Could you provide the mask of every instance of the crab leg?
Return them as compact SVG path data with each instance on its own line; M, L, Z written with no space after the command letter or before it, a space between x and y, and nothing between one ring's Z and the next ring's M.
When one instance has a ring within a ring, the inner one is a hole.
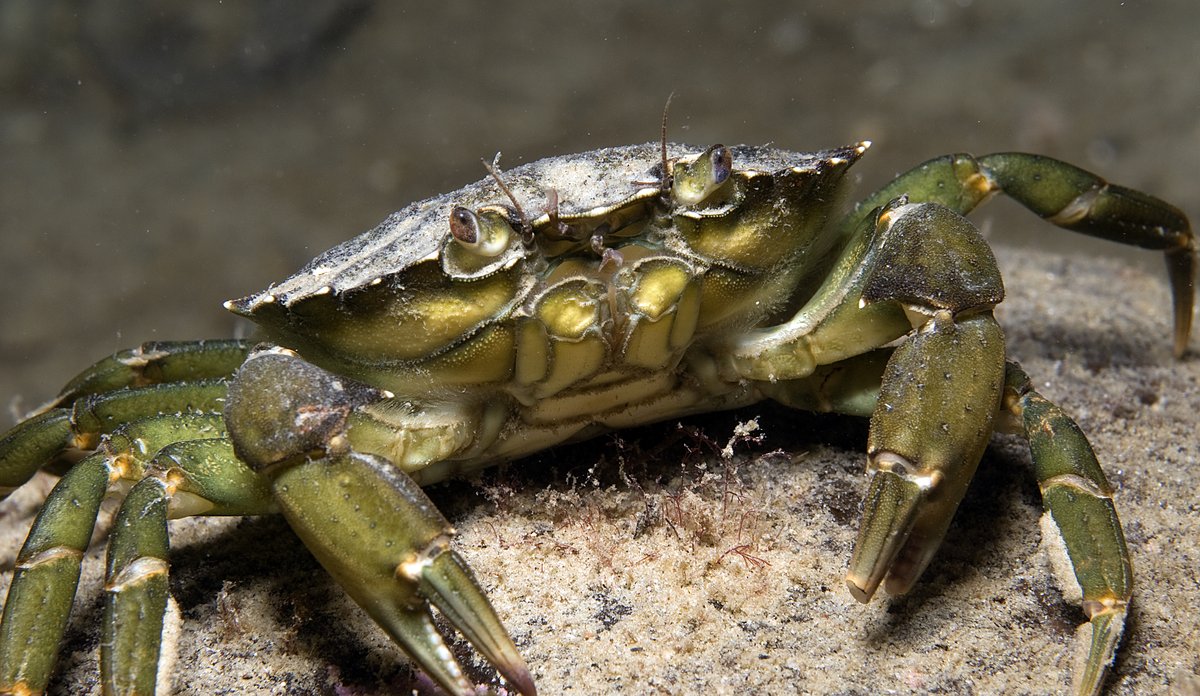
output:
M107 694L155 694L163 626L168 598L168 517L177 518L195 514L218 515L252 515L278 512L265 480L236 459L229 439L221 438L178 442L161 449L147 468L147 475L130 490L117 515L108 549L104 630L101 646L101 679Z
M889 348L882 348L829 365L820 366L808 377L762 384L759 388L771 399L793 408L810 411L842 414L870 418L877 404L882 376L893 350Z
M886 344L908 333L912 326L902 306L893 302L864 302L864 293L881 258L891 226L900 217L894 212L906 204L899 199L877 209L856 222L846 245L831 271L808 303L791 319L778 327L744 332L730 349L732 363L738 377L770 382L807 378L820 367L840 362Z
M348 432L351 412L388 397L382 392L345 380L301 360L292 353L279 349L256 353L247 360L230 386L225 415L238 456L271 480L271 490L285 518L315 556L347 592L444 690L462 696L475 692L432 623L431 603L487 658L516 689L527 696L537 693L525 664L475 579L450 544L456 533L412 478L393 462L376 455L353 450L354 434ZM436 428L427 436L437 439L446 435ZM365 440L374 440L379 433L373 428ZM430 447L417 445L416 451L430 451Z
M1004 406L1018 421L1018 426L1028 440L1047 515L1043 520L1043 536L1060 541L1059 548L1065 550L1081 597L1082 606L1091 626L1091 641L1084 668L1076 673L1076 692L1082 696L1097 694L1121 636L1131 594L1132 570L1122 530L1112 498L1113 491L1082 431L1062 410L1032 389L1029 379L1019 366L1010 362L1007 367Z
M22 422L0 440L0 497L6 496L27 481L38 469L59 458L95 449L101 437L121 424L161 414L200 413L219 413L227 390L225 380L210 379L193 382L174 382L138 388L126 388L85 397L76 401L69 407L58 407Z
M874 476L864 503L864 516L846 580L851 593L861 601L868 601L886 575L889 594L906 593L932 559L968 486L992 432L992 422L999 405L1004 372L1003 336L990 311L958 318L945 311L937 313L917 334L896 349L888 363L868 439L868 470Z
M158 478L146 478L137 483L130 491L118 512L107 552L106 590L100 665L105 694L154 694L162 633L168 598L168 564L167 493L165 483Z
M221 434L219 415L190 414L146 419L122 426L100 443L100 448L67 471L46 500L17 559L17 567L0 622L0 691L22 687L35 694L44 690L68 618L79 577L80 564L95 525L99 505L106 492L141 478L154 451L183 438Z
M865 212L905 195L913 202L935 202L965 215L996 192L1002 192L1056 226L1109 240L1165 253L1174 307L1174 352L1178 358L1186 349L1192 320L1196 272L1196 242L1186 216L1174 206L1141 192L1110 184L1096 175L1064 162L1043 156L1021 153L997 153L976 158L966 154L949 155L930 160L899 176L856 206L855 212L842 224L847 228Z
M64 475L48 496L19 555L0 624L0 693L42 694L49 679L77 587L83 555L89 543L100 504L109 486L111 467L107 454L97 453L83 460Z
M236 339L221 339L181 342L147 342L135 348L120 351L93 364L70 381L55 399L38 410L45 411L55 407L69 405L81 397L131 387L138 387L169 382L194 381L230 376L244 360L253 344L249 341Z
M536 694L531 677L510 638L462 559L449 546L456 532L409 477L381 458L352 452L297 464L277 474L273 482L273 490L289 523L331 575L396 640L431 677L452 694L471 694L473 689L434 627L429 608L430 601L523 694Z

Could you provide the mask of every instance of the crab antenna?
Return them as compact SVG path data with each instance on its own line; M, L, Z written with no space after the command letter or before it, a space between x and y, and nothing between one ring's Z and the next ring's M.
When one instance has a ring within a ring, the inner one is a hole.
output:
M662 114L660 143L661 145L662 170L662 188L664 192L669 188L668 157L667 152L667 127L669 108L674 96L674 90L668 96Z
M521 219L522 227L529 228L529 221L528 217L512 191L505 183L500 176L499 161L501 156L501 152L497 152L492 162L489 163L481 157L481 162L485 168L502 190L509 198Z

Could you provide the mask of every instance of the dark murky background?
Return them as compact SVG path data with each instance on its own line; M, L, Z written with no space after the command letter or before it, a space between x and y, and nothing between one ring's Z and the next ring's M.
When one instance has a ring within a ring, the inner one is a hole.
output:
M447 2L414 8L365 0L242 3L72 2L65 0L6 0L0 7L0 406L20 395L24 409L46 398L90 360L144 340L225 336L237 328L219 302L259 289L406 203L482 177L480 159L502 149L506 166L559 153L656 139L663 102L674 91L670 137L700 143L771 142L790 149L813 149L869 138L876 144L859 168L864 189L913 164L942 152L1028 149L1062 157L1200 212L1196 167L1200 160L1200 6L1193 2L1003 2L920 0L897 3L836 2L796 4L609 2L523 5L519 13L498 4ZM996 204L978 219L999 244L1014 240L1097 254L1121 253L1114 246L1061 234Z

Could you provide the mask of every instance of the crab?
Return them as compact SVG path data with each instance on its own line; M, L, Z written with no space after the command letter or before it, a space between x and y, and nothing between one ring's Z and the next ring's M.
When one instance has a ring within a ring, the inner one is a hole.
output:
M944 156L916 166L842 213L838 203L845 175L870 143L801 154L768 147L671 145L663 141L556 157L500 172L462 189L408 206L373 229L324 253L283 282L225 306L260 327L256 339L147 343L99 361L0 439L0 491L6 496L44 467L59 475L20 552L0 626L0 693L39 694L46 690L101 503L108 495L122 498L109 538L100 666L105 694L155 694L168 592L168 519L190 516L280 514L337 582L434 681L451 694L475 693L432 621L434 606L520 694L537 693L532 675L453 542L456 533L421 487L610 430L773 399L793 408L870 417L866 468L871 480L845 582L854 598L867 603L882 585L893 596L912 589L939 546L993 432L1027 438L1050 525L1070 561L1091 633L1074 687L1079 694L1098 694L1119 641L1132 591L1131 567L1110 487L1083 433L1064 411L1038 394L1018 364L1006 359L1003 333L992 314L1005 293L992 251L964 216L997 192L1006 194L1057 226L1165 253L1173 295L1176 356L1189 345L1197 246L1185 216L1171 205L1054 159L1022 153Z

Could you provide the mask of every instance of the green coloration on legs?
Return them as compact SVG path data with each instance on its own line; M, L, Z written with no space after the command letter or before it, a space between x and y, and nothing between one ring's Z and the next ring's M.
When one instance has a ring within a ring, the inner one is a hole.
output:
M818 412L835 413L864 417L869 417L873 412L877 403L882 375L893 350L889 348L882 348L830 365L818 367L809 377L795 380L782 380L760 386L761 390L773 400L793 408Z
M1107 183L1104 179L1073 165L1052 158L1024 153L1000 153L977 157L961 153L932 159L902 174L856 205L853 213L840 224L845 231L869 211L904 195L911 202L935 202L964 216L995 193L1001 192L1055 225L1100 238L1165 253L1174 309L1174 351L1177 358L1185 351L1192 320L1197 268L1195 240L1186 216L1174 206L1142 192Z
M5 495L28 480L40 468L69 453L85 452L96 448L102 436L126 425L159 416L160 428L186 430L192 426L170 423L193 415L219 413L226 393L226 382L218 380L208 380L193 383L178 382L142 388L128 389L85 397L69 407L53 409L25 421L0 439L0 493ZM207 435L196 433L177 437L170 435L159 436L160 446L176 440L222 435L224 430ZM218 420L212 427L222 428Z
M433 626L428 602L435 602L444 614L521 693L536 694L526 666L479 586L449 545L455 532L420 488L387 461L370 455L352 453L280 466L272 486L285 518L321 563L359 605L378 622L437 683L453 695L475 693Z
M273 514L279 512L265 479L235 457L231 441L227 437L176 442L159 450L148 470L171 486L168 516L173 519L196 515L252 515Z
M77 589L82 558L89 543L101 502L108 488L111 469L105 454L97 453L81 461L63 477L48 496L17 559L17 565L0 624L0 693L21 692L42 693L49 679Z
M867 499L887 503L882 515L866 511L846 578L852 593L863 602L870 598L886 573L889 594L906 593L928 564L941 541L975 471L990 436L1003 385L1004 347L1002 334L990 312L956 319L947 312L940 312L892 354L885 372L868 439L868 470L875 473Z
M0 438L0 499L4 498L31 478L38 469L55 459L68 445L71 434L69 414L64 408L38 415L23 422Z
M175 382L134 389L125 389L114 392L91 396L75 402L71 408L72 429L78 439L108 433L123 424L156 415L199 413L219 413L223 404L228 384L223 380L202 380L195 382Z
M101 646L101 672L105 694L152 696L155 692L156 677L169 590L168 579L168 561L167 498L164 482L148 477L131 488L117 515L108 548L104 618Z
M68 383L57 397L42 409L69 405L78 399L89 395L110 392L129 387L141 387L160 383L221 378L230 376L244 361L254 342L230 339L181 342L147 342L135 349L124 350L97 362L82 372Z
M1112 491L1086 438L1076 424L1058 407L1033 390L1028 377L1016 364L1009 362L1006 380L1005 402L1011 412L1019 417L1029 442L1049 524L1043 524L1043 532L1061 540L1082 597L1082 607L1091 624L1091 641L1084 669L1076 671L1077 694L1099 694L1106 668L1112 661L1120 638L1132 593L1132 569L1122 530L1112 498Z
M224 434L218 414L189 414L154 417L124 424L104 440L98 450L70 469L51 492L18 559L18 567L5 606L0 637L0 692L21 682L36 694L45 688L70 611L79 578L80 562L92 534L100 504L111 484L120 479L136 482L153 469L170 473L168 466L178 471L182 479L200 480L190 488L209 494L222 490L247 490L231 509L238 514L270 511L272 507L264 482L232 457L232 449L227 440L202 440L172 446L176 441ZM147 561L133 563L127 556L138 543L153 545L153 520L146 514L158 512L154 503L140 500L148 491L162 496L163 482L150 478L133 487L138 492L128 511L124 505L110 544L110 587L119 577L145 568ZM152 577L146 587L121 600L130 606L108 609L127 633L119 639L141 646L128 652L139 666L149 651L148 636L161 634L162 617L145 609L151 597L166 597L164 548L161 589ZM204 481L204 469L190 466L185 455L188 448L223 449L241 476L214 483ZM147 683L142 665L132 671L141 676L129 677L131 667L117 670L140 684L153 684L152 674ZM173 460L153 457L159 451L176 456ZM161 514L166 515L165 498Z
M1174 354L1180 358L1186 349L1193 313L1196 272L1196 246L1187 218L1181 211L1167 203L1145 193L1108 183L1100 177L1067 163L1043 156L1020 153L1001 153L978 158L979 166L995 184L1012 198L1055 225L1097 237L1147 249L1164 251L1172 293L1175 329Z

